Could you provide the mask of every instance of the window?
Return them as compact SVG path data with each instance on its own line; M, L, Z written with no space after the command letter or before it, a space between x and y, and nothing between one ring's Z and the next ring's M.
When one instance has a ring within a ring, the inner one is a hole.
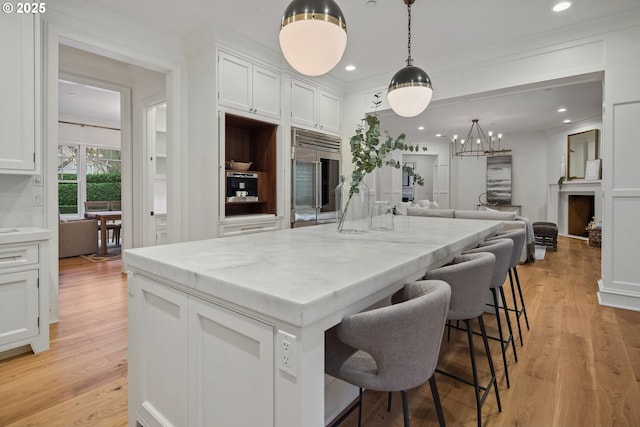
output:
M116 149L76 144L61 144L58 148L58 176L59 210L61 217L80 217L84 215L84 201L108 201L121 200L121 151Z
M58 184L59 214L62 216L75 216L79 214L78 205L79 196L78 167L78 156L79 146L58 145Z

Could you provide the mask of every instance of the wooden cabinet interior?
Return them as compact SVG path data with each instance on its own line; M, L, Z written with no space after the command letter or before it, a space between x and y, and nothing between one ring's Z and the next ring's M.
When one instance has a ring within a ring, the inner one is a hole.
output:
M258 202L239 202L225 203L225 216L253 214L277 214L277 199L276 190L277 186L276 161L277 125L226 114L225 119L225 161L252 162L249 171L258 173Z

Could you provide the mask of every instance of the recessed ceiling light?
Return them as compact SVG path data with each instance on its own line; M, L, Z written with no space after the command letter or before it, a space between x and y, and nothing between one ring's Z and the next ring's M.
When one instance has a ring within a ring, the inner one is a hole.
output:
M438 133L434 136L438 137L442 137L442 134Z
M424 126L420 126L419 125L418 130L424 130Z
M570 119L566 119L562 122L566 124L571 123L571 120Z
M557 112L566 112L567 110L566 108L562 107L560 108L558 108Z
M554 6L552 10L555 12L560 12L566 10L572 6L572 2L568 1L561 1Z
M352 65L347 65L345 68L346 71L354 71L356 68L356 66Z

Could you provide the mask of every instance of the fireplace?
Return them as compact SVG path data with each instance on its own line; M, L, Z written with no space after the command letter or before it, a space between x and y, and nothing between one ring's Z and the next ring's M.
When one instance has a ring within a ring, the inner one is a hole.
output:
M581 238L586 237L585 228L594 216L597 224L602 219L602 184L600 180L572 180L565 182L561 188L556 184L550 184L549 189L546 221L557 223L560 235L576 236ZM570 221L570 217L576 217ZM577 220L578 217L582 219Z
M595 204L593 195L568 195L568 234L583 237L588 237L588 233L586 230L587 225L594 217Z

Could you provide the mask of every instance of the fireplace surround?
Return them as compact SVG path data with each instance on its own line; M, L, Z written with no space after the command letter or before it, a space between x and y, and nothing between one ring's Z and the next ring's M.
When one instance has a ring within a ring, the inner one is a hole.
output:
M570 196L589 196L593 197L593 216L597 225L602 222L602 205L603 197L601 180L571 180L564 183L561 188L558 184L550 184L548 193L547 212L547 221L556 223L558 226L558 231L560 235L566 235L574 237L578 235L586 238L586 234L580 233L576 235L577 229L571 230L575 232L570 234L569 224ZM587 218L587 223L592 219Z

